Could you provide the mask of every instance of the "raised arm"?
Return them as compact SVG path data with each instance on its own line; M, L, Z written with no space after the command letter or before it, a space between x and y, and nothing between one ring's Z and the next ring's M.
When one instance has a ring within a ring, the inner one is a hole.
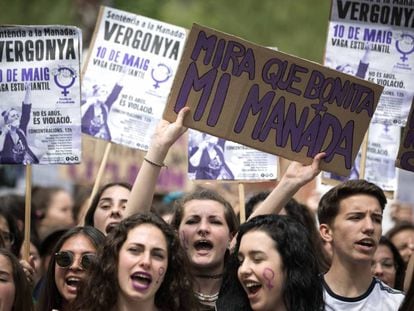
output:
M32 104L31 106L31 85L27 82L25 85L25 95L22 104L22 110L21 114L19 127L25 134L26 135L27 128L30 120Z
M148 151L145 157L134 183L128 200L126 208L124 213L126 217L138 212L146 212L150 210L155 190L157 179L167 154L170 148L174 143L187 129L183 125L183 120L189 109L188 107L184 107L178 114L175 122L171 123L165 120L161 120L156 129L154 134Z
M25 83L25 93L23 101L23 105L30 105L31 103L31 87L29 83Z
M206 149L208 146L208 142L206 141L202 141L198 146L198 147L195 153L189 158L189 162L192 166L197 167L200 165L201 160L203 153Z
M309 165L304 165L296 161L291 162L285 173L278 184L267 197L252 214L249 219L256 216L266 214L278 214L280 211L300 188L312 180L320 173L320 162L325 157L325 153L319 153L314 157L313 162Z

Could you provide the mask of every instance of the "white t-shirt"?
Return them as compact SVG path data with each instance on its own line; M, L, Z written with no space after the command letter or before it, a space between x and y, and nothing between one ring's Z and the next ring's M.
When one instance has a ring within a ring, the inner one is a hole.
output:
M404 298L404 294L400 291L391 288L377 278L373 278L373 280L367 291L361 296L352 298L344 297L335 294L329 287L322 275L322 280L324 291L325 311L342 311L340 310L349 311L397 311Z

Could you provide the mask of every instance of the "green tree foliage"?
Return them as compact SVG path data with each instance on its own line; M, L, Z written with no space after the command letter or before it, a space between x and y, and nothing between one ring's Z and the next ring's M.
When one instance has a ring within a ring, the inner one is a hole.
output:
M2 25L9 24L43 25L54 24L73 24L75 17L75 7L74 5L75 1L69 0L0 0L0 20Z
M321 1L299 0L292 1L280 0L224 0L220 1L214 0L176 0L168 2L163 8L161 19L190 29L193 22L235 35L247 40L264 46L277 47L280 51L318 62L322 61L327 32L330 5L330 1Z
M3 24L71 24L82 28L84 32L84 46L88 45L100 5L102 4L172 23L189 29L194 22L241 37L247 40L264 46L277 47L280 51L318 62L322 61L327 32L330 2L326 0L322 1L298 0L292 1L278 0L147 0L21 0L0 0L0 19Z
M114 0L112 7L113 7L130 12L137 14L159 19L160 15L160 12L165 5L170 1L164 0L138 0L132 1L118 0Z

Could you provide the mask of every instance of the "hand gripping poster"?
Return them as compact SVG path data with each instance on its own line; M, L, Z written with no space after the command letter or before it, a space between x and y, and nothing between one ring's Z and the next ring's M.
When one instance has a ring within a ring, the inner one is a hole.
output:
M366 162L364 178L382 185L387 190L395 190L396 184L396 170L394 166L390 167L396 157L396 148L391 146L399 143L400 127L405 125L414 91L414 13L414 1L360 1L333 0L332 3L328 37L326 46L325 65L342 72L348 73L378 84L385 87L371 123L367 145ZM323 174L326 179L343 180L332 174ZM360 178L359 174L349 174L350 179ZM358 162L351 171L359 172ZM384 150L381 155L375 151ZM378 172L388 172L382 175ZM357 159L361 158L360 154Z
M48 164L79 163L81 158L80 82L80 67L81 33L78 28L69 26L0 26L0 164Z
M102 7L98 19L83 75L82 90L82 132L91 136L138 149L147 150L150 138L156 125L161 117L184 46L186 35L186 29L145 17L107 7Z

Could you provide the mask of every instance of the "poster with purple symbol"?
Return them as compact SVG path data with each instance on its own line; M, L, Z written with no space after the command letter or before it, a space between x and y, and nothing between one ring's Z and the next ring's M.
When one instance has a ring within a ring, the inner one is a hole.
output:
M151 136L162 114L184 46L186 35L186 29L142 16L107 7L101 7L89 53L83 72L81 109L82 113L82 132L91 136L141 150L147 150Z
M387 1L383 0L375 1L350 1L346 0L340 1L333 0L324 62L326 66L342 71L384 86L384 90L373 118L373 122L404 126L407 118L414 92L414 32L413 28L414 22L414 1Z
M80 103L80 66L81 32L78 28L70 26L0 26L0 33L0 148L0 164L52 164L79 163L81 159L81 126Z
M414 1L344 1L332 1L331 14L324 62L326 66L348 73L383 86L384 90L381 95L380 100L371 123L367 148L365 170L365 176L360 176L381 185L387 191L396 191L396 167L389 164L395 162L396 152L395 148L386 141L398 144L400 137L400 127L405 125L414 93ZM328 179L340 181L345 179L329 173L324 173L323 177L329 183ZM359 173L349 175L347 179L360 178ZM359 161L351 171L359 172ZM375 154L372 150L384 151L383 155ZM357 159L361 158L360 154Z

